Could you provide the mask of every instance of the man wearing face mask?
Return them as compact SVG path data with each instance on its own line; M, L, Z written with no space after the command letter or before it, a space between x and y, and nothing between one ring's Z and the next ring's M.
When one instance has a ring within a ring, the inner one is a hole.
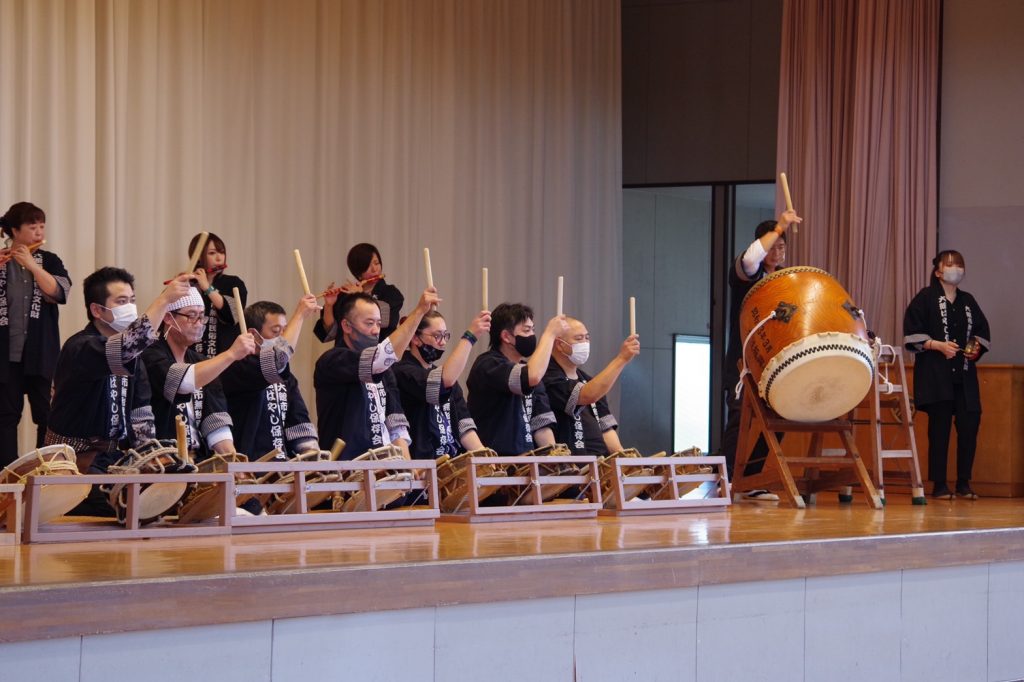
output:
M156 436L148 377L140 357L145 349L159 339L154 322L162 319L169 305L188 291L190 275L184 274L172 280L141 317L137 316L133 275L120 268L104 267L87 277L83 285L88 322L85 328L67 340L60 352L54 378L54 389L46 445L65 443L75 449L80 470L86 472L97 453L132 447Z
M411 439L392 367L407 348L423 316L441 301L433 287L424 290L415 309L389 336L380 340L381 312L377 300L365 293L348 294L341 298L337 308L341 340L336 347L325 352L317 361L314 376L321 448L329 450L337 437L346 441L340 459L350 460L369 450L391 444L402 449L408 458Z
M976 363L981 356L990 349L990 332L988 323L974 296L957 288L965 274L964 257L958 251L946 250L933 258L930 285L922 289L909 304L904 317L904 346L914 354L914 399L917 409L928 414L928 435L929 477L933 484L932 496L941 499L952 499L946 476L949 441L954 418L957 432L957 472L955 488L956 495L965 499L978 499L970 484L982 409Z
M190 287L187 294L169 305L163 319L165 336L145 351L143 357L152 390L152 401L157 437L161 439L176 438L176 416L184 417L189 448L201 460L213 453L235 453L231 420L218 378L231 364L255 353L255 341L252 334L239 335L227 350L207 359L191 347L203 336L207 320L202 297L196 288Z
M542 379L548 367L554 339L568 329L565 315L552 318L539 338L535 334L532 309L524 305L503 303L492 311L490 334L490 349L476 358L467 381L469 395L468 404L482 441L501 455L518 455L556 442L552 427L557 421L550 407Z
M477 315L443 364L438 365L451 336L443 316L438 311L431 311L424 315L409 347L401 361L395 364L393 369L401 395L402 405L409 421L413 444L411 450L414 459L435 459L444 455L454 456L463 451L476 450L483 447L458 381L467 363L474 343L490 330L490 313L485 310Z
M300 299L290 320L286 318L285 309L276 303L261 300L245 308L246 325L256 340L258 352L230 365L221 376L221 382L228 404L228 410L232 420L235 447L253 460L276 448L290 458L300 453L319 449L317 428L312 424L296 378L289 370L289 363L299 339L304 320L320 312L315 296L307 295Z
M609 408L606 396L625 367L641 351L638 335L629 336L623 343L619 352L603 370L592 378L580 368L590 356L590 335L585 325L577 319L567 318L568 330L555 340L550 364L544 378L544 385L557 421L556 440L569 446L573 455L606 455L623 449L617 434L617 421Z
M729 336L723 374L723 388L726 394L726 421L719 454L725 457L730 479L732 478L741 416L741 398L734 392L740 378L739 364L742 358L743 340L740 336L740 319L743 298L756 283L785 265L786 243L786 232L789 226L803 221L794 211L784 211L776 221L764 221L755 228L754 240L736 260L733 268L729 272L730 303ZM748 477L761 473L768 453L768 448L763 438L758 438L744 472ZM757 489L742 493L742 499L760 502L778 502L778 495L767 490Z

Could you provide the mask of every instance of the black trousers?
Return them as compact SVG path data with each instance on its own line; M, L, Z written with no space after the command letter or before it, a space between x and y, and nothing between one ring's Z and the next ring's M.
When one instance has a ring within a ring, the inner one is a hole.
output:
M741 416L742 399L736 397L734 388L738 382L738 375L729 375L724 378L726 395L726 422L719 452L726 460L727 468L730 481L733 480ZM769 450L764 437L760 435L754 447L744 471L744 476L752 476L760 473L763 469ZM776 437L781 441L784 434L776 432Z
M968 410L962 384L954 384L954 399L930 404L920 408L928 414L928 438L929 478L932 482L945 484L947 480L947 464L951 430L955 420L957 436L957 465L956 482L963 483L970 481L976 450L977 437L981 419L981 412Z
M21 420L24 406L24 395L28 396L32 418L37 427L37 435L35 447L42 447L47 425L51 394L51 381L41 376L25 375L23 363L8 363L8 382L0 385L0 465L6 466L23 454L18 444L18 426ZM25 450L32 449L26 446Z

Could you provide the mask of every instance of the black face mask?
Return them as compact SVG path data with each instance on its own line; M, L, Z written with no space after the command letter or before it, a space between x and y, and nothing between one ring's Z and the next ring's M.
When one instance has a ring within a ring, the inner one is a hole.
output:
M441 358L444 351L429 345L423 344L418 349L421 356L426 363L432 364Z
M530 357L535 352L537 344L537 340L535 335L529 336L525 336L515 335L515 350L521 355L525 357Z

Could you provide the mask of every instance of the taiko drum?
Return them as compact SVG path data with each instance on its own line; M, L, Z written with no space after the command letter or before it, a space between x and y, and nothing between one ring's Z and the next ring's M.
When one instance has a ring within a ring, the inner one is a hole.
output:
M789 420L805 422L827 421L844 415L858 405L871 387L875 369L873 356L862 314L840 283L824 270L807 267L791 267L776 271L754 285L743 300L740 319L741 338L745 339L743 359L758 386L759 394L776 413ZM775 317L757 326L774 312Z

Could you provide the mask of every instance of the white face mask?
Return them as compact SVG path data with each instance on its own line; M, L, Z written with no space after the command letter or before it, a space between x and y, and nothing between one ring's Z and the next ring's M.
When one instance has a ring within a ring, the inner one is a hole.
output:
M576 366L580 366L586 363L589 357L590 351L590 342L582 342L571 345L572 352L568 356L569 361Z
M953 285L958 285L963 279L965 273L964 268L955 266L946 266L943 271L941 277L945 283Z
M138 317L137 306L133 303L129 303L111 308L100 306L109 311L113 314L113 321L108 322L103 320L107 325L117 333L122 332L134 322Z

